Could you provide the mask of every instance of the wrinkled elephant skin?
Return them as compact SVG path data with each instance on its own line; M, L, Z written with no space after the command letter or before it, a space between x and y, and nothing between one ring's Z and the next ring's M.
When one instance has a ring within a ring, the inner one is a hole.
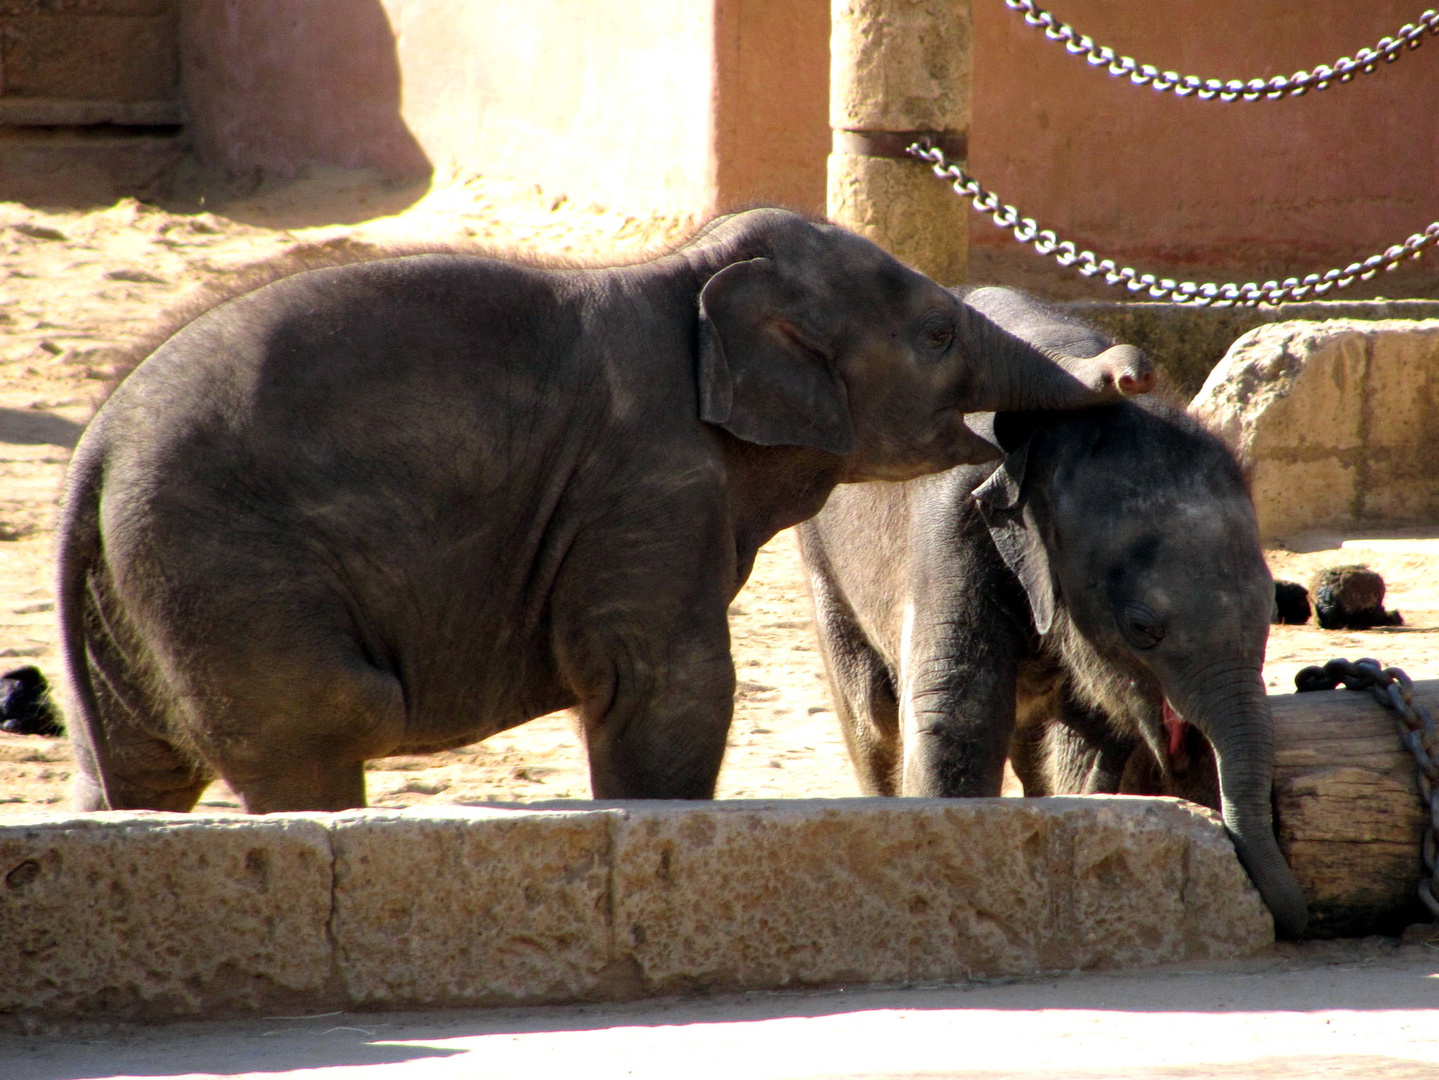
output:
M1228 449L1184 413L1149 399L1069 413L1004 413L971 422L1007 452L1000 466L967 466L904 483L844 487L799 531L836 707L863 788L874 795L998 796L1007 755L1029 795L1118 791L1136 747L1145 747L1155 770L1173 781L1197 754L1191 724L1215 749L1221 810L1242 859L1284 933L1298 936L1306 922L1305 902L1277 847L1269 814L1274 738L1261 673L1274 594L1243 476ZM983 289L966 298L1005 327L1049 352L1099 356L1111 348L1107 338L1009 289Z
M224 776L252 812L363 806L366 759L465 745L559 708L577 707L597 797L710 797L724 748L734 685L725 612L762 542L817 511L837 482L905 478L999 455L963 424L963 412L1004 407L1076 407L1115 397L1131 368L1121 361L1072 375L941 288L854 235L776 210L720 218L675 252L628 268L550 269L449 251L309 269L232 298L190 321L138 365L97 413L72 458L63 514L58 593L83 808L190 809L212 777Z

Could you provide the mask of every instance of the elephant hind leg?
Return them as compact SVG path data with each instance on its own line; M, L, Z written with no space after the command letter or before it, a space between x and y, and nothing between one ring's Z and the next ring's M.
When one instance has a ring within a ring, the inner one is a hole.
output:
M366 806L364 762L390 753L401 743L406 726L404 693L397 678L358 659L325 667L288 658L289 664L274 664L262 679L243 678L215 683L220 693L209 699L227 702L222 708L212 705L201 723L208 733L207 754L240 797L248 814L290 811L335 811Z
M827 580L811 574L811 589L822 655L832 693L834 707L861 790L868 795L898 795L901 760L899 708L894 676L885 660L871 644L848 605Z
M1049 794L1093 794L1118 792L1126 765L1139 740L1114 733L1106 715L1101 711L1084 706L1065 695L1055 720L1045 729L1041 754L1041 764Z
M216 775L190 748L168 738L164 705L149 688L150 683L122 653L96 608L89 611L89 632L67 658L71 692L68 731L77 762L72 801L78 811L139 810L189 812Z
M109 810L149 810L181 813L191 811L215 776L213 772L170 742L144 732L132 724L111 723L106 735L108 745L100 752L89 738L72 736L78 768L74 783L73 800L76 809L82 811Z

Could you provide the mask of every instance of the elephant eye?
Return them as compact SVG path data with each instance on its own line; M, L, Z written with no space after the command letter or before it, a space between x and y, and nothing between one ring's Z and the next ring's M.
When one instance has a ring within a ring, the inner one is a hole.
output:
M955 327L952 320L938 314L934 314L925 320L920 329L920 340L925 347L937 351L941 351L947 348L955 338Z
M1141 651L1156 647L1166 635L1166 628L1162 619L1147 605L1137 602L1130 602L1121 606L1116 613L1116 619L1121 633L1131 646Z

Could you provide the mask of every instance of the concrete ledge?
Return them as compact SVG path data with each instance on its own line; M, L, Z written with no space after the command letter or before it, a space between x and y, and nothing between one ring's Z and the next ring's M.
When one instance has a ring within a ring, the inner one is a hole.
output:
M350 1007L385 1008L612 1000L686 991L869 983L940 982L1061 970L1250 956L1272 942L1272 922L1212 814L1176 800L1094 797L1035 800L840 800L604 805L578 802L563 810L455 808L222 818L156 814L33 815L0 828L0 1014L156 1019Z

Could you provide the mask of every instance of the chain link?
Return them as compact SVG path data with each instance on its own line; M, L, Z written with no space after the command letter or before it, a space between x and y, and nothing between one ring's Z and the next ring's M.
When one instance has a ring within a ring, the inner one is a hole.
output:
M1429 823L1422 842L1422 858L1428 875L1419 885L1420 900L1439 922L1439 860L1435 857L1439 844L1439 735L1430 712L1413 698L1413 681L1399 668L1383 668L1376 659L1364 658L1352 663L1345 658L1336 658L1321 666L1309 666L1295 675L1298 693L1334 689L1341 683L1349 690L1368 690L1376 701L1393 712L1398 722L1400 739L1415 759L1419 789L1424 806L1428 809Z
M1406 49L1418 49L1426 33L1439 35L1439 11L1427 9L1415 23L1403 25L1395 37L1382 37L1373 48L1361 48L1354 58L1341 57L1332 64L1284 77L1221 80L1161 71L1151 64L1142 64L1092 40L1037 6L1032 0L1004 0L1009 9L1022 13L1026 24L1041 29L1049 40L1063 43L1070 55L1083 56L1091 66L1106 68L1113 77L1127 77L1137 86L1149 85L1158 92L1173 91L1178 97L1194 96L1202 100L1253 101L1302 96L1310 90L1324 90L1334 83L1349 83L1356 74L1376 72L1380 62L1391 63Z
M909 145L907 152L931 165L936 176L949 181L956 193L971 200L976 210L990 215L996 227L1009 229L1019 242L1031 244L1041 255L1051 255L1061 266L1074 266L1085 277L1101 275L1110 286L1124 285L1129 291L1181 304L1221 307L1250 306L1319 297L1331 291L1373 278L1380 270L1392 271L1407 259L1418 259L1424 248L1439 243L1439 220L1430 224L1422 231L1368 259L1318 274L1247 284L1178 282L1117 265L1113 259L1100 259L1090 250L1079 250L1073 241L1061 241L1052 230L1041 229L1033 218L1022 217L1018 209L1002 202L959 165L950 162L944 152L924 139Z

